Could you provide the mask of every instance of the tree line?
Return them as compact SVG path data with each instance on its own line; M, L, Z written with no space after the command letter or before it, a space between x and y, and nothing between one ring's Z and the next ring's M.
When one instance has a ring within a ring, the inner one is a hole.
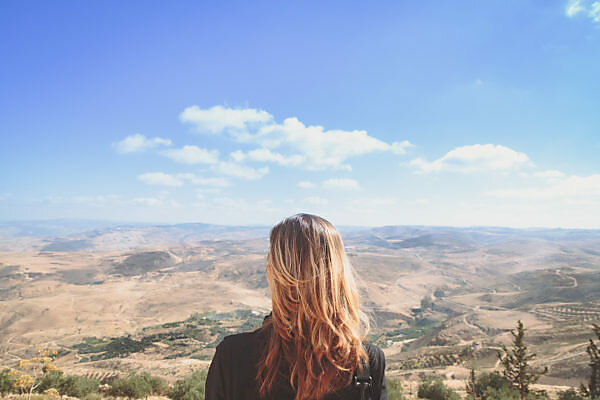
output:
M42 395L44 400L49 400L64 395L86 400L100 400L104 397L120 397L132 400L145 398L151 395L165 396L173 400L203 400L207 370L199 370L171 384L164 379L145 372L112 380L109 385L100 385L100 381L81 376L64 374L55 364L56 353L39 347L37 356L25 360L21 360L12 368L6 368L0 371L0 395L4 396L10 393L24 395L29 400L34 396ZM531 366L536 354L529 351L524 341L526 329L520 319L515 329L511 330L512 340L510 347L503 345L497 355L501 368L501 372L483 372L478 374L472 366L465 388L468 400L547 400L550 396L544 391L536 390L532 387L548 369ZM558 394L559 400L600 400L600 326L593 324L594 338L590 338L586 350L589 357L590 375L588 382L577 388L571 388ZM460 395L454 390L446 386L440 378L425 375L419 384L417 394L419 398L434 400L460 400ZM389 400L404 400L406 396L402 389L401 380L387 378Z

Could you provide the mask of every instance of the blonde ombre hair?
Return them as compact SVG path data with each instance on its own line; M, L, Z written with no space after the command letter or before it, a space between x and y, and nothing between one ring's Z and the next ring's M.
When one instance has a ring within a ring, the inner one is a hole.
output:
M274 385L282 367L289 372L289 383L296 392L296 400L321 399L327 394L350 384L354 372L360 363L369 360L361 343L368 328L368 320L359 308L358 290L351 265L345 253L341 237L333 225L324 219L310 214L297 214L282 221L271 230L270 243L266 266L272 297L272 318L264 328L267 335L266 345L258 366L257 380L260 396L266 397Z

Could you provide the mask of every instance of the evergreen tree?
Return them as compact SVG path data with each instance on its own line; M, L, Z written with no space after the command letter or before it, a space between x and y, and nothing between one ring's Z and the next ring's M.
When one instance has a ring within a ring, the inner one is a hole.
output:
M504 345L502 345L503 354L499 350L498 357L503 368L503 376L510 381L513 386L519 390L521 400L523 400L530 391L530 386L538 381L540 376L547 372L547 366L542 370L538 370L529 365L529 362L536 357L536 354L528 352L527 345L524 343L525 329L521 320L517 321L517 329L509 331L513 337L512 346L510 350Z
M420 300L421 311L425 311L433 307L433 300L431 296L427 295Z
M466 390L468 397L472 400L478 400L478 397L476 391L476 380L475 371L473 367L471 367L469 378L466 385Z
M588 386L581 384L581 391L584 396L594 399L600 397L600 352L596 344L593 339L589 339L589 343L586 350L590 358L591 375L590 376ZM598 340L600 341L600 326L593 324L593 330Z

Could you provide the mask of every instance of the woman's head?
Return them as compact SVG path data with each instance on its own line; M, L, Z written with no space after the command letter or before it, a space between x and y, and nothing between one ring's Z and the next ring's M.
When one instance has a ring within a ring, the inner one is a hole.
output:
M266 269L272 296L273 309L270 339L260 365L258 377L261 395L267 394L273 384L281 361L289 367L291 384L297 391L297 399L319 398L349 382L356 367L361 359L365 359L366 355L361 344L367 320L359 310L358 293L351 266L346 256L341 238L334 226L323 218L307 214L297 214L282 221L272 229Z

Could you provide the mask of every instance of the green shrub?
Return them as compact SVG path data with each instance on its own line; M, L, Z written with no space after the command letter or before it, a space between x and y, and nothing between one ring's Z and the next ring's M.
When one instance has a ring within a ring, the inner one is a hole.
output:
M89 393L82 399L85 400L102 400L102 395L99 393Z
M483 372L477 376L474 387L477 397L483 400L487 400L486 394L487 388L492 388L496 390L499 390L505 387L510 387L512 386L510 381L501 375L495 372Z
M173 400L203 400L205 393L205 383L207 375L207 370L199 370L175 382L170 390L167 396Z
M152 387L142 376L133 374L125 378L118 379L112 382L109 394L118 397L126 397L130 399L139 399L148 396L152 391Z
M560 391L558 394L558 400L584 400L584 397L579 394L574 388L571 388L565 391Z
M169 392L169 387L168 383L165 379L155 376L153 376L146 372L139 375L150 385L151 391L150 393L154 395L165 395Z
M499 388L489 387L485 390L484 395L485 400L520 400L520 394L519 390L510 386L504 386Z
M16 380L14 376L10 374L11 369L3 369L0 373L0 396L5 396L5 395L14 391L14 384Z
M388 397L389 400L404 400L403 389L401 384L401 380L396 378L390 378L386 377L386 385Z
M425 376L422 381L418 388L418 397L433 400L461 400L460 396L452 389L448 387L443 383L441 379L428 376Z
M51 371L43 376L40 381L39 385L36 389L37 392L42 393L49 389L55 389L61 393L61 389L63 382L63 371Z
M55 399L55 397L43 394L33 393L31 396L30 400L51 400ZM15 397L12 397L11 400L29 400L27 394L23 394Z
M70 375L63 378L63 382L59 390L61 394L73 397L83 398L87 395L98 391L99 383L97 380L75 375Z
M498 389L492 387L488 387L484 394L484 398L487 400L520 400L520 391L516 388L512 386L504 386ZM545 392L529 392L524 397L525 400L548 400L549 398Z

